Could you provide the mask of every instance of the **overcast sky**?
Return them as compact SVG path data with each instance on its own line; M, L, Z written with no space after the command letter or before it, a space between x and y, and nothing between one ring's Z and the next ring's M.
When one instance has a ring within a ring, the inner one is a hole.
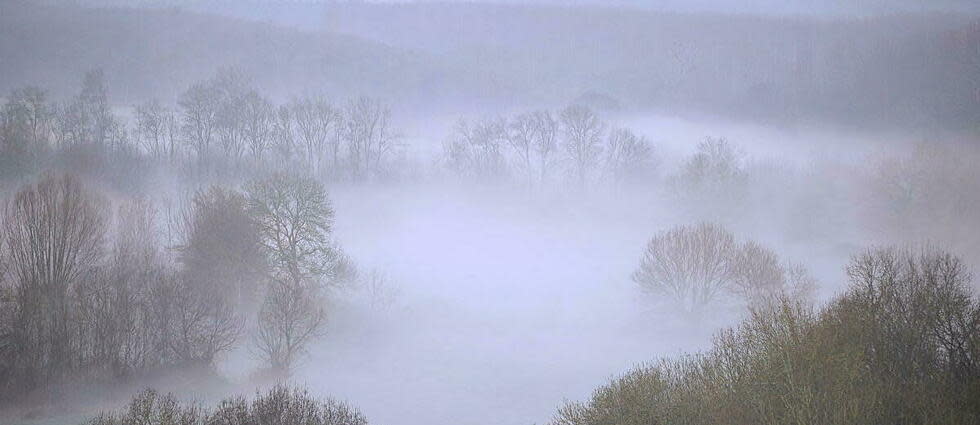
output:
M199 6L225 2L234 3L239 7L245 4L252 3L294 5L345 2L407 3L414 2L458 2L511 3L580 4L625 5L659 10L680 11L700 11L733 12L759 14L822 14L845 15L868 15L907 12L926 12L941 11L980 14L980 0L234 0L80 0L81 3L119 5L147 4L154 5L180 4L187 6Z

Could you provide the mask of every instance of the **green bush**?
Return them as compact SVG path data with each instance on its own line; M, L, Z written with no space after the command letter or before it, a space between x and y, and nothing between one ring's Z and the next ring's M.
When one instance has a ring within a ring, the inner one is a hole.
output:
M850 288L819 312L801 302L786 298L771 306L756 310L738 327L721 332L707 352L637 368L596 391L586 403L569 403L559 409L554 425L671 424L980 424L980 305L969 289L972 277L958 258L935 249L905 250L888 248L871 250L853 258L848 268Z
M367 420L357 409L347 404L330 399L319 401L313 398L304 390L277 386L264 394L257 394L255 398L250 400L244 397L236 397L223 400L213 409L204 408L196 404L180 404L172 394L162 395L153 390L146 390L138 394L130 403L126 410L116 413L104 413L89 422L85 425L367 425Z

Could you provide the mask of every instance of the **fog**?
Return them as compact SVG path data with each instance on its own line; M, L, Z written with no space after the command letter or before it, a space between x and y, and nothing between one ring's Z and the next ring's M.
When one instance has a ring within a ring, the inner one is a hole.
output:
M629 276L649 235L689 221L689 216L653 199L632 199L633 191L573 200L507 195L492 190L480 191L454 186L381 189L366 195L362 189L333 193L338 207L338 237L359 262L385 271L398 298L377 317L376 310L361 311L352 306L351 317L332 325L341 335L321 348L323 359L302 366L301 380L356 401L380 423L459 423L463 424L547 422L563 399L584 399L596 385L621 371L657 358L705 348L715 330L743 314L735 308L710 313L694 322L663 313L672 309L638 293ZM804 259L821 282L821 297L829 297L843 278L842 264L868 236L854 236L858 229L839 227L830 248L815 248L806 241L789 241L764 223L742 224L742 231L779 248L780 253ZM779 161L805 165L814 154L814 146L847 146L857 137L838 134L792 134L755 127L712 123L711 128L754 143L747 148ZM648 116L628 120L673 142L657 143L665 156L688 156L704 125L675 119ZM851 161L863 154L852 149L834 160ZM789 137L799 141L798 145L780 143ZM872 149L875 143L868 139L864 149Z
M972 271L980 262L980 7L969 1L537 1L228 2L216 0L16 1L0 4L0 412L0 422L15 424L165 425L166 402L147 401L146 388L173 395L174 405L205 407L185 424L203 424L227 397L259 397L278 385L303 389L325 407L313 424L579 424L645 423L637 411L693 398L685 385L711 375L707 365L738 332L766 328L766 312L804 311L786 329L809 324L784 347L836 334L856 293L918 276L916 264L941 264L947 293L966 291L934 322L918 316L904 322L939 323L959 317L954 334L882 333L885 344L938 340L940 354L916 364L866 360L869 370L923 371L922 376L952 376L943 387L968 399L980 377L980 313ZM855 411L887 413L839 423L889 423L886 406L926 406L891 398L900 381L881 378L872 391L888 403L854 399ZM678 396L654 397L642 380L662 372ZM865 381L850 376L813 390L813 400ZM864 264L900 271L861 287ZM790 415L746 416L737 423L785 423ZM966 422L980 414L975 400L955 405ZM826 355L833 359L885 351L876 346ZM748 336L741 352L767 359ZM831 369L814 353L803 368ZM746 373L741 382L779 381ZM812 411L852 411L825 403Z

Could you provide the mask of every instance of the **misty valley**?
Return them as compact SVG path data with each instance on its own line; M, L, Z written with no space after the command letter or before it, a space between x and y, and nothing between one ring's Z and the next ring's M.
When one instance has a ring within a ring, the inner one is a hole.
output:
M755 2L589 1L438 1L14 0L0 4L0 425L200 425L535 424L568 425L731 424L980 424L980 45L980 8L968 1Z

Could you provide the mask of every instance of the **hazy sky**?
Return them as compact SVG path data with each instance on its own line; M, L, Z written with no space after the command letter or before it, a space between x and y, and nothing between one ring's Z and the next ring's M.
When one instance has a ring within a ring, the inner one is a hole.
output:
M251 3L293 5L339 3L349 2L356 3L402 3L425 2L473 3L558 4L579 5L583 4L604 5L622 5L672 11L706 11L763 14L808 14L859 15L942 11L980 14L980 1L970 0L246 0L242 1L220 0L81 0L82 3L123 5L144 4L156 5L179 4L188 6L223 3L234 3L238 6Z

